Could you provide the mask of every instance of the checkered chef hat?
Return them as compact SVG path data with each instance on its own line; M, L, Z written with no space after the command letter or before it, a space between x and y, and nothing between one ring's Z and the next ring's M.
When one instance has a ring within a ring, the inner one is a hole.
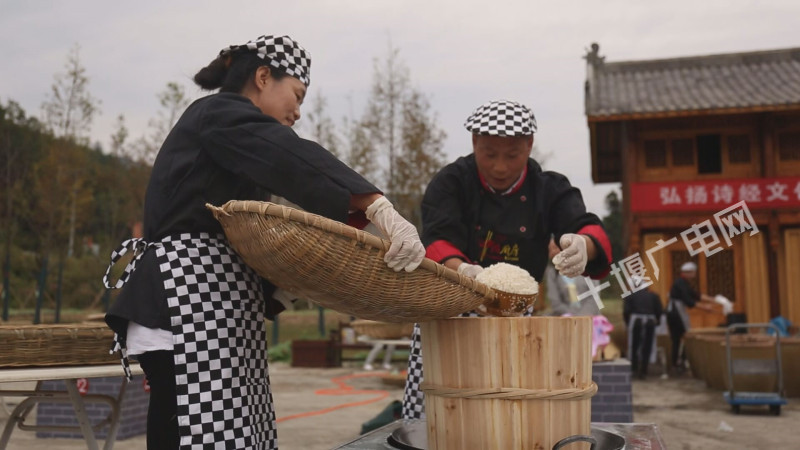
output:
M505 100L498 100L489 102L477 108L467 119L464 124L465 128L473 134L479 134L508 137L525 136L531 135L537 131L537 126L534 114L528 107L516 102Z
M310 55L307 51L288 36L277 36L266 35L250 41L243 45L232 45L220 51L220 55L227 55L235 51L255 51L259 57L268 62L270 66L279 69L303 82L307 87L310 83L310 68L311 62Z

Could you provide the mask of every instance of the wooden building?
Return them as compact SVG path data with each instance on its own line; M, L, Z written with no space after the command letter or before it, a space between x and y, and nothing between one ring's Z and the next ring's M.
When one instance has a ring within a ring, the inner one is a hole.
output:
M590 132L593 180L597 183L621 182L624 220L623 234L630 261L643 260L647 275L654 283L653 288L665 302L681 263L692 259L699 265L697 288L705 294L722 294L734 302L734 312L744 313L749 323L765 322L779 314L800 325L800 48L628 62L606 62L595 43L587 54L587 79L585 87L585 109ZM710 314L694 309L691 316L694 326L715 326L725 321L720 313Z

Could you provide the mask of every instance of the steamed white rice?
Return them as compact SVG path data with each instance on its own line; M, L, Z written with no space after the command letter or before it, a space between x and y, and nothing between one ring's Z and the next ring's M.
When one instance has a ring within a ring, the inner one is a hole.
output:
M476 280L489 286L494 289L513 294L529 295L538 293L538 284L535 279L525 270L517 266L505 263L498 263L486 268L476 276Z

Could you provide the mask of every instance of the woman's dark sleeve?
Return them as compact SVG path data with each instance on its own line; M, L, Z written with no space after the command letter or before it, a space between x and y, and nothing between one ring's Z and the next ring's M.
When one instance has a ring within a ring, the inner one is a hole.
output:
M381 193L378 189L315 142L300 138L292 129L263 114L248 101L232 101L228 100L209 102L203 120L204 128L200 136L203 149L213 161L232 173L248 179L271 192L284 198L310 212L346 223L351 194Z
M542 177L547 186L542 190L549 198L545 199L548 203L547 212L548 224L554 235L555 242L559 243L562 234L571 233L588 235L594 243L597 250L597 256L587 263L585 274L598 280L609 274L612 258L609 239L599 218L594 214L587 212L579 189L571 185L566 177L554 172L543 172Z
M427 187L421 204L422 222L422 234L421 239L427 250L426 256L440 263L454 257L470 262L466 255L467 251L468 229L464 215L469 210L464 202L466 197L458 171L452 166L447 166L434 177Z

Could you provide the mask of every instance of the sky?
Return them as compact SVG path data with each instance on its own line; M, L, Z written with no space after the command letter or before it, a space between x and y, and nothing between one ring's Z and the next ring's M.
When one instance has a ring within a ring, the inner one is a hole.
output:
M57 73L63 72L68 53L75 44L80 45L80 59L90 80L88 91L102 102L100 115L93 122L90 139L108 149L117 116L124 114L132 139L148 133L148 120L159 113L158 95L170 81L182 84L192 99L206 94L193 85L190 78L229 44L242 44L263 34L290 35L312 54L310 98L322 94L329 103L329 114L338 125L342 116L360 116L369 91L375 58L385 58L389 44L399 49L401 61L409 68L412 84L426 95L447 137L444 148L448 161L471 152L470 138L462 122L479 105L494 99L513 99L531 107L538 121L536 145L543 152L551 154L544 167L564 174L582 191L588 210L605 216L604 197L620 185L592 183L588 127L583 106L586 49L595 41L608 62L639 60L800 47L800 1L699 0L645 1L606 0L512 1L436 0L224 1L190 0L118 2L108 1L0 0L0 101L16 100L28 114L38 116Z

